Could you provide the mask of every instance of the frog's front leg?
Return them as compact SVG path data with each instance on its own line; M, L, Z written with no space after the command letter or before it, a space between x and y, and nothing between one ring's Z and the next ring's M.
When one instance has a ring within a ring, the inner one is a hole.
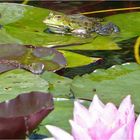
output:
M64 34L68 34L70 30L67 26L63 27L64 26L48 26L44 31L44 32L51 33Z
M84 28L79 28L77 29L76 29L72 31L71 32L72 35L85 38L88 37L90 37L90 35L89 31Z

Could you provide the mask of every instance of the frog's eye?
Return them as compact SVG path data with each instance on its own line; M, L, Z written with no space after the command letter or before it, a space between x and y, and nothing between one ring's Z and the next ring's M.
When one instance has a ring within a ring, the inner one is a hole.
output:
M55 18L60 19L61 17L61 15L56 15Z

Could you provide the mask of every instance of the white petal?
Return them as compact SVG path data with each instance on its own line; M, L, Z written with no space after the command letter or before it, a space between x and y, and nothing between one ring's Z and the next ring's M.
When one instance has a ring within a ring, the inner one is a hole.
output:
M107 125L108 125L112 124L116 117L118 113L118 111L115 105L111 103L107 103L102 113L101 120Z
M114 133L109 140L129 140L128 137L127 125L125 125L123 126Z
M47 125L46 126L46 127L53 136L55 140L74 140L74 139L70 134L59 128L55 126Z
M132 108L131 97L130 95L129 95L125 97L122 101L120 105L118 110L120 110L118 111L127 115L129 110Z
M134 140L140 140L140 115L139 115L136 121L134 128Z
M74 103L74 115L73 113L74 117L74 120L77 124L81 126L81 127L88 128L92 126L92 120L89 112L87 108L86 108L78 102L76 100Z
M74 121L70 120L70 123L72 127L72 132L74 139L75 140L92 140L88 133L89 132L85 129L76 124Z
M45 139L41 139L44 140L57 140L54 138L43 138Z
M127 117L127 121L128 131L129 138L127 139L133 140L134 126L135 122L135 118L134 105L133 105Z

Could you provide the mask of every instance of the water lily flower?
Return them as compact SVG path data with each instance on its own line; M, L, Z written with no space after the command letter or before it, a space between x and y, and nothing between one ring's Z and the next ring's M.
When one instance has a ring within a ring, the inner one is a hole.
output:
M69 120L72 128L72 134L67 133L67 132L55 126L47 125L46 127L50 132L53 136L54 137L49 139L51 140L140 140L140 114L137 119L136 121L134 111L134 106L131 102L131 100L130 95L129 95L123 99L123 100L118 108L112 103L108 103L105 105L101 102L97 95L95 95L88 109L82 105L77 101L75 101L74 106L74 111L73 120Z

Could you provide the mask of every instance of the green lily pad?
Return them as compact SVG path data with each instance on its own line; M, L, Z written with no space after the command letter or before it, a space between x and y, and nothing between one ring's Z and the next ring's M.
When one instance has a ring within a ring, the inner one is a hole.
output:
M4 29L0 29L0 34L1 36L0 40L0 44L21 44L21 41L15 38L8 34L6 30L3 28Z
M100 58L87 57L87 56L72 52L68 51L60 50L60 51L65 57L67 62L67 66L65 67L76 67L91 64L89 63L94 63L100 59Z
M47 81L49 84L49 92L53 94L55 96L53 97L58 97L69 98L73 96L70 90L70 85L72 81L71 79L61 76L58 75L54 73L45 71L40 77Z
M135 63L129 63L131 64L119 65L113 66L113 67L108 69L108 70L101 69L97 70L90 74L87 74L81 77L78 76L74 78L71 88L76 98L79 98L92 100L94 94L96 94L105 102L113 102L117 105L119 105L120 101L127 95L129 94L132 96L132 100L135 105L135 110L138 112L140 112L140 93L139 95L140 88L139 83L140 77L138 76L140 73L140 65L139 65Z
M108 36L101 36L99 35L95 38L91 39L91 42L81 45L70 46L64 47L60 47L57 49L70 50L118 50L120 49L118 45L113 41L116 40Z
M48 82L42 79L39 75L35 75L31 73L24 70L18 69L10 71L9 71L0 75L0 101L2 101L14 98L15 97L19 94L28 92L33 91L37 91L48 92L48 86L49 88Z

